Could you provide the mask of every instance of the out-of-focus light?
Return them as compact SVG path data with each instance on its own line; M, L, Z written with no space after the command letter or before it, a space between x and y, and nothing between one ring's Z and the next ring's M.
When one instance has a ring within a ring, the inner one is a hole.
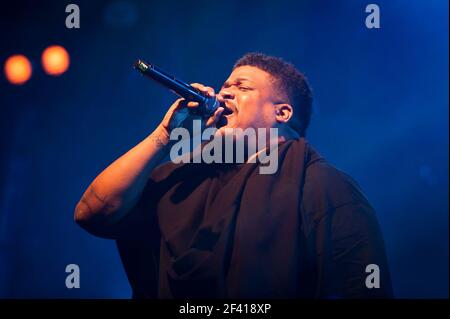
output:
M24 84L30 78L32 73L32 69L30 61L23 55L13 55L8 58L5 63L4 68L5 75L8 81L13 84L18 85Z
M50 75L56 76L60 75L65 72L69 68L70 60L68 52L62 46L54 45L48 47L43 51L41 59L42 65L46 73Z

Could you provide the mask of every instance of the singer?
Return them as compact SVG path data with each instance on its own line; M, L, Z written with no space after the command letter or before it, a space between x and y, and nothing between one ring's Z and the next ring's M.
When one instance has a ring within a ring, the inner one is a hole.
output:
M242 163L185 163L163 162L171 150L170 133L192 118L188 110L199 108L199 102L177 99L150 135L115 161L95 178L75 208L75 221L93 235L115 239L135 298L391 298L392 292L388 266L382 235L373 209L357 184L353 179L327 162L304 138L311 118L312 94L306 78L291 64L281 59L259 53L248 53L238 60L219 92L200 84L191 85L219 103L213 114L202 117L205 128L218 128L214 138L222 138L231 129L278 129L276 141L268 139L268 145L277 144L278 167L274 174L259 174L260 161L249 161ZM246 160L256 155L251 151L246 153Z

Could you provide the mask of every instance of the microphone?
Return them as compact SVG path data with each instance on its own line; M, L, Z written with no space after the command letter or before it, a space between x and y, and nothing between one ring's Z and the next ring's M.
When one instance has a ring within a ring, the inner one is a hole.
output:
M216 98L207 96L206 93L202 92L190 85L178 79L155 66L138 59L133 66L144 75L152 79L166 87L179 96L189 101L199 102L199 107L188 109L194 114L204 116L210 116L216 111L220 104Z

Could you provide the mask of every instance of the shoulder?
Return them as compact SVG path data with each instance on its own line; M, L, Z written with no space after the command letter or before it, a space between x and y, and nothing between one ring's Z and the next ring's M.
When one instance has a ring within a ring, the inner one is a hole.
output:
M323 215L340 207L347 205L359 205L370 206L368 201L357 182L347 174L341 170L335 167L320 156L316 156L315 158L307 163L304 176L302 208L303 212L313 214L313 219L320 219Z

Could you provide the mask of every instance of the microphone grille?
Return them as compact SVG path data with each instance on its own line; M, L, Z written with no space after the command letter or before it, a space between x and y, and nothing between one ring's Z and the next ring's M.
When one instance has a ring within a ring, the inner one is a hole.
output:
M146 71L149 67L146 63L141 60L136 60L133 65L134 68L140 70L142 72Z

